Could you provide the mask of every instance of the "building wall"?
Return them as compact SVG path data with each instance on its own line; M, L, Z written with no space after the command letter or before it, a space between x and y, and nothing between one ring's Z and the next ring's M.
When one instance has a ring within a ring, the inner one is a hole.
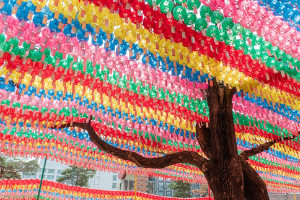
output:
M135 176L132 174L127 174L125 178L126 179L121 180L117 186L117 190L124 191L133 191L134 189Z
M157 178L153 177L148 179L148 191L147 193L156 195L160 196L171 197L173 196L174 191L168 188L168 185L173 181L167 180L165 180L161 178ZM121 190L123 191L128 189L129 188L125 189L124 186L125 181L129 182L127 183L133 182L134 184L134 175L130 174L127 174L125 179L117 186L117 190ZM196 189L200 189L200 184L191 184L191 186L192 190ZM191 193L191 196L194 197L199 197L199 194L195 194ZM134 187L130 187L132 188L128 190L134 190Z
M161 178L152 178L153 182L153 194L156 195L161 196L172 197L174 192L174 191L168 188L168 185L172 182L169 180L164 180Z
M117 185L120 181L118 178L116 173L112 173L108 172L97 171L95 176L89 180L89 184L90 188L106 190L116 190Z
M153 184L153 194L156 195L161 196L172 197L174 192L174 191L168 188L168 185L173 181L168 180L164 180L161 178L152 178ZM191 190L200 189L200 184L191 184ZM193 194L191 191L191 197L200 197L199 194Z
M105 172L101 171L97 171L95 176L94 177L89 179L89 188L107 190L116 190L116 186L120 181L117 177L116 173ZM61 172L67 168L69 168L69 166L56 162L55 161L47 160L46 167L45 166L44 180L55 181L61 176ZM35 175L23 175L22 178L29 179L41 179L43 166L44 164L44 159L40 159L39 158L38 163L40 167L40 171Z

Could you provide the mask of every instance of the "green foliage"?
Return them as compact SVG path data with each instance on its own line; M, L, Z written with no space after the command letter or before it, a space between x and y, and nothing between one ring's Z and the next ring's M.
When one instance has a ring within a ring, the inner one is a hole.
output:
M35 175L39 170L39 166L36 160L24 161L17 158L9 158L1 156L0 157L0 179L21 179L21 173L23 173L25 175Z
M95 172L97 171L88 169L80 168L72 166L73 167L65 169L61 174L63 175L63 176L57 179L57 182L71 185L84 187L88 187L88 182L89 178L91 178L97 173Z
M174 190L173 198L174 197L187 198L191 197L190 193L191 191L191 187L189 183L184 183L183 181L179 181L177 182L172 182L168 187L173 190Z

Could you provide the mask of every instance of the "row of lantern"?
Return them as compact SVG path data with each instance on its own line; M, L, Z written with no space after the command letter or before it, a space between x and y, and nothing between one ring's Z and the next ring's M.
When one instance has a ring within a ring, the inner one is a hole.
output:
M139 192L129 191L114 191L85 188L77 186L72 186L60 183L53 182L51 181L43 180L42 184L41 193L41 197L44 199L80 199L101 200L99 199L116 200L131 200L135 199L140 200L159 200L163 199L170 200L181 200L182 198L163 197ZM36 179L22 179L20 180L0 180L1 189L0 196L2 198L15 198L19 197L32 198L37 196L40 180ZM203 198L187 198L187 200L208 200L208 196Z
M123 36L123 34L119 35L122 36ZM185 62L184 64L186 64ZM271 71L270 73L272 73ZM115 15L114 14L114 16L115 16ZM172 59L171 58L171 60L172 60ZM175 60L176 60L176 59L175 58ZM267 79L268 79L268 78L267 77ZM292 91L293 91L293 90L292 89Z
M58 92L49 89L48 93L44 96L48 96L49 100L40 102L39 97L43 96L44 90L37 91L34 87L30 86L26 92L28 96L27 98L23 97L23 101L27 101L29 103L33 105L38 105L46 107L45 106L51 103L50 99L56 99L61 101L62 96L65 101L72 100L74 95L69 93L64 95L62 91ZM69 105L74 106L81 99L85 100L79 104L84 106L92 110L86 113L90 114L89 113L99 109L104 113L106 109L105 107L115 105L111 108L119 108L118 104L111 104L104 97L104 102L96 102L101 104L97 105L94 101L89 102L89 101L86 97L77 95L75 101ZM150 101L149 102L146 100L143 105L137 104L137 100L135 106L131 101L130 105L133 106L130 110L132 111L128 113L133 113L132 112L133 108L134 107L138 106L142 108L142 113L138 112L139 116L150 116L155 113L158 107L154 106L154 102ZM172 111L177 109L175 108L169 107L168 104L164 104L166 113L171 111L169 116L177 121L178 117L181 119L189 120L193 113L189 112L189 110L181 110L185 115L180 115ZM241 115L235 115L236 123L250 125L248 117ZM127 115L123 115L124 109L118 110L117 109L111 113L114 117L116 115L120 118L125 117L125 121L129 119ZM205 116L208 116L209 113L206 101L203 101L199 106L198 110L205 111ZM10 101L15 101L16 97L15 95L11 95L10 100L3 101L2 104L10 105ZM236 112L243 113L250 116L255 116L248 113L242 108L241 109L235 109ZM274 126L269 126L270 124L267 119L264 123L268 126L267 130L271 133ZM294 131L298 128L296 124L292 125L292 121L289 125L288 129ZM203 121L203 115L199 115L196 119L198 121ZM68 108L68 112L66 109L64 116L70 116L71 113ZM23 89L28 87L21 85L18 87L23 88L20 93L24 94ZM55 108L62 108L62 105L56 104ZM279 115L275 115L277 120L282 120ZM79 115L76 110L76 109L71 111L75 111L75 116ZM116 95L112 95L111 97L118 99ZM9 94L3 94L2 96L6 97ZM175 122L169 121L170 122L173 126ZM159 119L155 114L155 120ZM187 129L187 127L183 126L182 129ZM29 99L30 95L33 99L31 100ZM276 126L276 121L272 123ZM146 114L150 111L152 114ZM85 108L81 108L81 110L85 110ZM134 120L138 120L138 118L134 118ZM149 109L146 110L144 109L145 107ZM67 106L66 101L64 105ZM176 125L178 128L178 121ZM123 103L124 101L123 97L122 99ZM153 120L149 120L152 121L153 125ZM139 99L138 97L135 99ZM238 106L234 107L238 108ZM139 123L143 123L142 121ZM37 96L34 98L32 97ZM127 97L130 98L130 96ZM158 101L155 102L158 103ZM175 117L170 116L176 116ZM126 108L125 111L126 113ZM127 111L128 112L128 108Z
M34 152L40 152L36 155L46 156L44 152L47 152L46 155L52 152L52 148L59 150L53 151L53 156L56 157L58 156L59 159L68 159L71 155L64 155L67 154L71 154L72 161L77 161L77 163L72 162L72 164L79 164L84 165L85 162L90 162L91 166L96 169L100 166L94 163L100 162L99 157L95 155L96 153L94 148L89 148L89 146L86 147L78 142L67 145L65 145L63 140L56 138L57 142L51 138L50 140L45 138L46 141L44 142L39 141L37 145L38 149L30 149L31 146L33 146L33 140L29 140L30 142L22 143L27 141L21 137L19 141L15 136L15 139L18 143L14 145L9 145L10 149L4 150L3 153L9 152L9 150L15 150L16 155L22 155L17 149L21 150L21 152L27 150L34 154ZM290 163L287 161L279 159L280 164L279 165L275 163L275 166L279 166L279 168L270 167L269 168L264 165L269 164L274 165L273 158L269 154L263 153L259 159L254 158L254 161L262 164L256 165L257 170L264 170L268 169L268 173L274 173L280 169L283 176L289 176L288 180L294 180L292 179L298 176L292 175L296 172L299 176L299 172L287 169L281 168L283 166ZM74 158L74 153L76 157L76 152L78 154L83 156L78 158L79 159ZM60 146L63 146L67 149L62 151L60 154L61 148ZM46 146L46 149L41 149L38 146ZM70 141L75 140L70 138L66 138L68 139L64 141ZM95 157L96 159L92 161L90 157ZM247 146L243 145L243 149L249 147ZM277 176L273 175L272 177L273 179ZM279 156L276 152L275 156ZM83 155L85 155L90 155L87 157ZM26 149L24 147L26 143ZM262 157L266 157L264 160ZM72 148L73 144L75 147ZM104 163L101 161L102 165ZM297 162L296 160L292 162ZM86 154L83 152L87 152ZM179 170L181 169L176 169ZM7 138L8 141L8 137Z
M42 56L41 52L36 52L38 53L30 53L28 54L34 56L32 57L31 58L31 59L36 60L36 56L39 55L38 57L41 57ZM71 61L67 62L61 62L61 65L65 66L63 67L68 67L68 63L70 66L71 62L70 64ZM83 70L81 69L86 67L81 65L83 64L78 64L80 65L73 65L77 67L78 67L79 70ZM8 48L12 46L9 45L5 48ZM90 68L91 70L92 69L91 66L89 66ZM92 72L90 69L90 75ZM198 90L198 94L199 96L199 92ZM57 57L56 61L58 59ZM67 66L64 65L67 64ZM12 43L7 43L10 44ZM47 55L49 55L48 53ZM46 57L45 55L44 57ZM51 62L51 59L50 60Z

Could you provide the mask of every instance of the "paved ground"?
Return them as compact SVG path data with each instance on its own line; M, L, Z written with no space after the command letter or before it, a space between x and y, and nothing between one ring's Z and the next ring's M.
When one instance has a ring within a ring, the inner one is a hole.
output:
M296 200L300 200L300 194L298 194L300 193L296 194L296 199L295 199L294 194L287 194L289 195L283 194L280 195L276 194L269 194L270 200Z

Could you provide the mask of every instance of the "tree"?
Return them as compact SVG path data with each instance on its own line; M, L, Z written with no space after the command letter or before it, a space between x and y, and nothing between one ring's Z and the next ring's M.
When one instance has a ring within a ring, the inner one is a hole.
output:
M208 197L209 195L208 184L201 184L201 188L199 189L194 190L191 192L196 193L197 193L202 197ZM211 195L210 193L210 197L213 197L212 193Z
M21 179L21 173L25 175L35 175L39 170L39 166L36 160L24 161L20 159L16 158L9 158L2 156L0 156L0 179Z
M61 174L64 176L58 178L56 182L63 183L75 186L88 187L88 182L89 178L92 178L96 173L96 171L94 170L86 169L73 166L70 168L65 169Z
M187 163L198 167L204 174L213 193L216 200L238 200L242 199L253 200L264 200L269 199L266 185L255 170L251 166L247 161L252 156L267 150L274 144L281 141L294 139L295 136L280 138L267 142L249 150L244 151L239 155L237 149L236 138L233 119L232 108L232 98L236 91L236 88L231 88L227 85L220 83L213 79L212 82L205 93L207 94L207 100L210 114L209 119L209 125L196 124L196 136L201 148L205 154L207 158L205 158L199 154L193 151L187 151L177 152L160 157L151 158L145 157L135 152L130 151L117 148L107 143L97 134L92 125L92 117L85 122L75 122L64 124L59 127L63 128L68 127L77 127L87 131L92 142L101 150L118 158L130 161L143 168L164 168L179 163ZM59 128L56 125L54 128Z
M173 195L173 197L187 198L191 197L190 193L191 191L191 187L189 183L185 183L182 181L175 181L173 182L168 186L170 189L175 191Z

